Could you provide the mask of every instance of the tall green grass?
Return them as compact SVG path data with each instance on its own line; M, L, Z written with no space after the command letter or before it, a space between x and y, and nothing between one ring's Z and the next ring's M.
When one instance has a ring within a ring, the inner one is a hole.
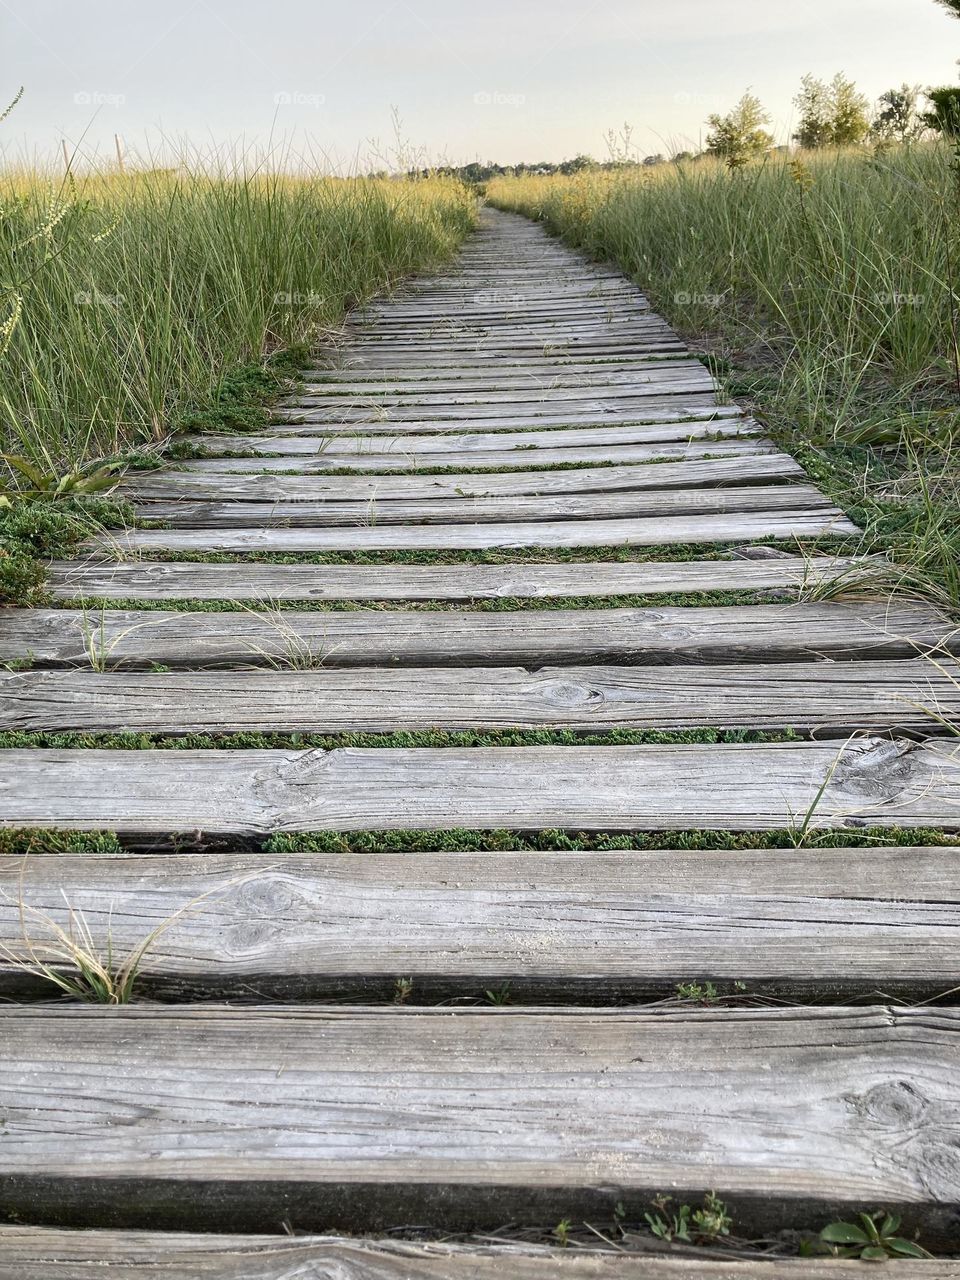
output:
M454 179L392 180L297 178L264 172L218 177L187 169L57 178L31 173L0 174L0 439L4 450L26 456L55 471L165 437L191 407L206 404L230 371L283 347L319 342L340 324L345 309L413 272L448 259L475 220L474 200Z
M960 357L957 350L957 314L960 307L960 175L950 148L938 142L871 150L776 155L736 173L709 159L641 171L587 171L572 177L498 178L486 185L492 204L543 220L557 233L594 256L611 258L642 284L656 307L707 353L731 393L753 399L833 493L868 530L868 541L889 546L910 569L960 605Z

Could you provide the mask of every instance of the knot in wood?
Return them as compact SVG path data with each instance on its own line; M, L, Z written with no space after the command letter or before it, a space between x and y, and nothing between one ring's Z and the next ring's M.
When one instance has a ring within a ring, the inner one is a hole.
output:
M602 691L588 684L581 683L568 679L552 679L544 683L541 690L544 700L552 706L563 708L582 708L586 706L597 708L605 702L605 696Z

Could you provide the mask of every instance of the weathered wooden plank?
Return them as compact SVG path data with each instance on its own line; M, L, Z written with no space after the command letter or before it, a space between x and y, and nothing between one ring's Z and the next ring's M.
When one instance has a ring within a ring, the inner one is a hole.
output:
M396 499L486 497L526 494L562 494L663 489L694 489L711 486L761 483L802 478L805 472L787 453L778 452L723 458L633 465L477 474L469 472L426 476L395 474L371 477L361 475L297 476L216 473L210 477L199 472L170 471L130 473L117 491L123 496L162 499L192 497L223 501L241 500L267 502L316 500L364 501Z
M888 1008L685 1012L474 1010L369 1010L323 1006L314 1009L0 1008L4 1048L0 1077L4 1122L0 1177L7 1212L34 1221L230 1230L295 1218L298 1227L381 1230L396 1223L441 1220L447 1229L501 1227L505 1221L577 1218L652 1199L664 1187L685 1198L711 1188L731 1204L744 1234L756 1235L877 1205L901 1210L933 1246L954 1243L960 1172L952 1135L960 1120L960 1013L948 1010Z
M329 550L418 549L444 550L535 547L658 546L746 539L835 536L858 533L858 528L837 509L829 506L823 511L793 510L615 519L552 520L511 523L455 524L274 529L258 527L235 529L132 529L91 538L85 545L90 550L192 551L304 553Z
M674 387L643 395L606 400L596 398L552 403L547 400L506 403L499 405L449 405L441 397L435 405L416 405L382 408L374 404L357 407L338 405L328 409L314 405L274 409L273 416L287 423L322 423L328 420L358 429L370 422L405 423L419 431L431 430L430 424L457 424L462 427L494 429L512 426L564 426L598 424L628 424L647 417L656 408L666 408L679 417L709 416L715 402L714 394L678 384Z
M362 346L355 344L330 355L328 366L318 372L380 373L383 369L404 376L402 371L410 371L415 378L430 370L476 369L567 366L581 365L621 367L646 360L690 354L686 345L671 332L631 343L630 349L619 353L559 352L549 349L520 351L508 350L488 351L481 345L474 350L449 354L431 349L423 352L420 359L401 353L391 353L390 348L381 348L379 354L365 352Z
M720 662L786 662L802 659L902 659L957 647L954 623L924 606L883 602L852 604L780 604L759 606L486 612L440 611L281 611L196 612L117 610L7 610L0 633L0 660L11 662L30 656L37 665L204 667L278 665L315 656L327 667L466 664L500 666L512 662L535 665L592 661L661 665ZM165 578L168 594L186 596L199 590L189 571L223 569L229 566L164 564L175 576ZM140 584L124 577L129 594ZM142 564L116 566L124 571L143 568ZM259 566L290 570L294 566Z
M529 441L536 442L534 433L546 429L563 432L566 440L572 431L648 428L651 439L683 439L700 434L715 437L736 435L735 426L756 427L755 422L741 411L730 413L715 409L679 406L675 408L652 407L648 409L621 411L563 410L546 418L538 414L502 415L478 420L477 425L494 437L492 443L505 440L508 434L522 432ZM361 423L336 421L337 415L304 410L294 412L289 422L276 412L269 426L272 434L299 435L399 435L457 436L469 431L474 415L452 413L445 419L399 421L374 417ZM738 434L752 434L748 428Z
M812 742L708 746L574 747L291 750L102 750L6 749L0 752L0 825L14 828L55 826L67 830L112 830L131 838L202 832L210 836L250 836L316 830L555 828L627 830L837 828L871 825L960 829L960 746L859 737L845 744Z
M885 562L855 557L801 557L787 555L758 560L737 558L712 561L611 561L491 565L350 565L189 563L89 559L53 562L49 567L47 587L54 598L197 599L248 601L281 601L286 600L449 601L586 598L626 595L748 590L803 589L868 582L872 568ZM17 619L45 617L45 611L5 611L0 634L0 655L23 656L22 647L9 655L9 646L39 640L32 623L21 633ZM869 605L878 618L891 611L890 633L907 635L900 604ZM488 625L477 615L470 615L469 627ZM685 628L693 618L711 616L700 611L683 619ZM540 623L553 628L560 625L553 615ZM649 631L642 631L643 644L655 642ZM658 607L653 621L670 615ZM390 625L377 614L377 625ZM673 644L679 633L666 636Z
M137 517L163 520L181 528L316 527L399 524L467 523L673 516L687 514L799 511L834 515L837 509L815 486L795 485L632 491L608 493L472 497L427 498L408 501L373 498L367 501L296 501L274 503L225 501L191 502L186 500L134 502Z
M654 375L635 374L630 382L599 384L589 386L482 389L475 392L449 389L409 391L398 394L370 387L356 391L351 395L337 394L322 388L305 388L282 402L278 410L308 408L335 416L349 409L375 413L391 410L391 416L404 417L420 416L420 410L442 409L444 417L456 416L449 411L458 409L473 411L494 406L502 407L506 413L517 412L520 405L577 407L582 403L602 406L608 402L623 408L623 402L642 401L648 396L670 393L710 391L717 385L703 367L696 364L699 374L689 367L658 369Z
M684 1256L662 1257L643 1249L631 1254L629 1244L617 1246L621 1252L577 1248L562 1250L513 1243L464 1245L334 1237L323 1237L126 1232L99 1230L77 1231L11 1226L0 1227L0 1280L100 1280L106 1268L112 1280L239 1280L291 1280L298 1276L327 1280L498 1280L556 1280L812 1280L862 1280L863 1266L857 1262L787 1258L757 1260L705 1258L689 1247ZM896 1268L897 1280L959 1280L960 1264L948 1261L916 1263L900 1259Z
M259 732L383 732L559 728L575 730L634 729L678 730L702 727L792 728L825 736L864 730L937 731L943 722L960 725L960 669L951 663L857 661L744 665L542 667L535 671L509 667L324 670L324 648L311 651L287 635L287 653L275 644L277 670L262 672L97 673L89 671L27 671L0 673L0 730L186 733Z
M772 442L760 438L748 437L743 439L673 443L669 442L596 447L537 449L535 459L521 450L486 451L470 455L469 462L461 452L433 453L416 460L409 455L369 454L359 457L343 455L309 457L255 456L234 458L203 458L177 463L186 472L258 472L279 471L307 474L346 470L387 473L416 470L472 468L494 470L513 467L521 470L533 466L554 466L558 464L592 464L658 463L670 460L747 457L781 452ZM245 447L240 437L235 443L239 452Z
M329 435L310 431L289 430L268 434L245 434L241 436L210 434L185 437L185 443L201 448L209 453L234 452L239 447L271 453L345 455L354 458L361 455L391 453L418 458L422 455L462 452L471 455L486 452L511 450L572 449L670 441L706 440L712 441L761 435L762 428L752 420L722 419L717 421L668 423L658 426L640 425L636 426L513 432L507 431L484 433L447 430L433 433Z
M352 396L402 396L419 393L469 393L518 389L548 393L566 389L607 388L632 385L639 374L646 375L651 371L686 369L696 362L694 356L644 356L615 365L559 364L545 368L535 365L530 369L496 366L487 370L467 367L442 374L418 379L413 371L410 376L400 378L388 371L378 378L369 370L354 371L348 368L339 372L321 369L304 372L303 395Z
M853 999L880 991L899 1000L929 1000L960 984L960 850L939 847L752 851L587 853L365 853L361 855L168 854L115 857L41 855L0 858L0 996L21 1001L51 995L49 984L24 972L12 959L52 942L51 923L66 930L79 912L96 944L109 938L116 957L130 954L146 937L157 934L138 971L138 994L166 1001L257 998L261 1000L393 999L398 975L410 979L414 1003L469 997L507 986L518 1003L573 1000L591 1006L675 997L678 983L713 981L724 994L738 981L749 994L818 1002Z

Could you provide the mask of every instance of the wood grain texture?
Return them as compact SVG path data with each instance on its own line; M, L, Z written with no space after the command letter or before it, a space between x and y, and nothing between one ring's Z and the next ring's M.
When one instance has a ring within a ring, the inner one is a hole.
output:
M707 1259L691 1249L688 1256L660 1257L645 1250L635 1255L579 1249L560 1250L506 1243L499 1245L463 1245L333 1237L195 1235L169 1232L59 1231L54 1228L0 1227L0 1280L100 1280L106 1270L112 1280L287 1280L461 1280L647 1280L854 1280L863 1280L863 1265L857 1262L786 1259L752 1261ZM896 1263L897 1280L959 1280L960 1263L946 1261L917 1263L904 1260Z
M0 672L0 730L188 733L277 732L281 733L400 732L423 730L571 729L581 731L617 729L784 728L826 736L846 735L859 730L935 732L944 724L960 725L960 667L914 660L901 662L838 662L695 666L544 666L535 671L514 667L382 668L101 674L93 671L44 671ZM324 665L324 647L311 651L297 643L287 654L275 647L277 665Z
M768 483L803 478L803 469L787 454L776 452L725 458L601 467L580 467L569 469L426 475L382 475L295 476L168 471L130 474L117 490L121 495L144 500L195 498L224 501L367 501L474 498L534 494L551 495L669 489L697 489L703 487Z
M398 975L412 980L412 1003L482 998L484 990L508 987L516 1004L571 1001L590 1006L676 997L678 983L713 981L724 995L739 981L748 994L811 1002L859 999L880 991L904 1001L929 1000L960 984L960 848L873 848L861 849L544 853L195 854L126 857L44 856L0 858L0 996L10 999L50 998L50 985L24 974L8 957L25 955L25 935L40 951L51 936L47 920L69 929L71 911L81 913L94 940L126 956L157 930L136 981L139 996L162 1000L394 1000Z
M97 536L82 544L90 551L215 551L241 554L257 550L281 553L335 550L444 550L545 547L662 546L769 538L844 536L860 531L839 509L828 505L824 511L793 510L613 519L594 519L423 525L366 525L324 528L134 529Z
M740 457L751 457L780 452L772 442L756 437L732 440L599 446L593 448L538 448L535 460L522 450L491 450L470 455L469 465L473 468L492 470L514 467L522 470L531 466L554 466L558 464L608 464L651 463L674 460ZM311 474L343 470L359 470L385 473L444 468L458 469L467 465L463 453L432 453L415 462L408 455L368 454L356 459L347 455L317 456L257 456L230 458L210 457L178 462L182 471L215 473L273 471ZM244 449L243 437L237 437L235 447L240 451Z
M413 665L500 666L513 662L531 666L592 661L662 665L723 662L777 662L801 659L907 658L957 647L954 624L923 605L887 603L823 604L588 610L536 610L474 613L454 610L267 611L193 612L133 610L6 610L0 634L0 662L29 658L38 665L95 666L259 666L314 654L328 667ZM190 564L162 565L182 572L157 579L123 577L113 587L128 594L147 595L146 582L174 597L214 590L217 580L190 578ZM109 588L109 580L91 582L98 594ZM239 567L208 565L210 570Z
M49 569L48 588L53 598L66 599L105 597L167 599L191 596L198 599L269 600L441 600L455 602L490 599L558 599L671 593L799 588L813 589L828 583L853 583L869 577L874 561L852 557L792 557L787 555L763 560L576 562L553 564L463 565L399 565L219 564L139 560L120 562L98 558L53 562ZM5 626L0 628L0 654L6 645L23 643L15 622L27 614L10 610L4 613ZM899 606L876 602L870 606L878 617L889 607L900 618Z
M749 1235L878 1203L906 1212L932 1245L955 1239L960 1176L955 1134L960 1121L960 1014L950 1010L885 1008L690 1012L349 1009L311 1008L0 1008L0 1097L4 1118L0 1179L6 1209L34 1221L189 1229L278 1227L284 1216L300 1229L381 1230L392 1223L429 1221L441 1213L448 1229L500 1226L505 1220L558 1221L651 1199L664 1185L683 1197L716 1189Z
M510 368L506 363L490 369L464 367L436 376L418 378L413 370L403 377L385 370L378 374L369 370L334 372L327 370L308 370L304 372L303 398L318 395L352 397L401 396L420 393L435 394L450 393L456 395L519 390L544 394L577 389L627 387L659 370L696 369L698 362L691 356L676 357L639 357L635 360L608 365L562 364ZM736 412L725 406L722 416L735 416Z
M729 419L701 422L687 420L671 423L578 428L475 431L451 426L438 430L397 433L391 429L375 432L327 433L322 421L313 426L296 426L264 432L236 434L213 433L190 435L183 440L210 453L235 452L238 447L279 454L323 454L328 456L394 453L419 457L429 453L476 453L511 450L535 451L544 448L572 448L696 440L712 441L762 435L762 429L755 421Z
M152 501L133 504L137 517L167 521L178 527L328 527L358 525L511 522L600 518L630 518L687 514L796 511L832 513L838 509L812 485L754 485L739 487L584 494L567 494L508 497L445 497L436 499L348 501L296 501L272 504L233 502Z
M287 750L95 750L7 749L0 751L0 825L10 828L57 827L67 830L112 830L132 839L186 833L241 837L319 830L558 828L595 830L770 829L838 829L871 825L960 829L960 749L953 745L862 737L848 742L686 746Z

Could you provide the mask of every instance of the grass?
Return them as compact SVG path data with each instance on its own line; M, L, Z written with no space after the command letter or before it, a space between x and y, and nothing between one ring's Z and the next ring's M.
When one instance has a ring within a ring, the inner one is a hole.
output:
M270 855L358 855L388 853L476 852L687 852L795 850L795 832L788 829L742 832L694 829L625 833L546 829L534 832L507 830L446 829L434 830L323 831L313 833L275 834L262 840L240 844L235 838L226 843L227 851L237 852L252 844ZM74 832L40 828L0 829L0 856L64 856L127 857L128 846L116 833L108 831ZM960 848L960 835L935 829L884 827L877 826L854 829L810 831L806 849L913 847ZM198 838L173 836L157 840L158 847L198 848Z
M476 613L548 610L686 607L722 607L795 602L799 591L787 588L765 591L662 592L639 595L617 595L578 597L500 597L493 599L474 598L468 602L437 600L414 601L338 600L321 601L284 599L279 603L284 613L351 612L374 610L388 612L435 611ZM119 610L227 613L240 612L274 612L278 606L278 601L203 600L195 598L145 599L117 597L85 597L74 600L55 599L48 602L49 607L71 610L79 607L87 611L108 609ZM855 591L852 580L848 589Z
M816 478L862 524L871 543L890 551L915 579L960 608L960 359L955 338L960 292L957 276L960 167L946 144L928 144L770 157L737 173L711 161L660 167L643 173L587 171L571 177L503 177L487 183L487 197L494 205L544 220L549 228L593 257L611 259L644 287L656 308L703 351L729 393L759 406L778 438L810 467Z
M443 749L564 746L575 747L795 742L802 736L790 728L776 731L706 727L683 730L610 730L596 734L572 730L524 729L443 731L431 729L384 733L285 733L275 732L195 733L174 735L140 732L52 731L0 730L0 749L201 750L270 750L405 749Z
M395 284L405 275L448 259L475 220L474 199L455 179L384 180L289 177L262 167L208 174L198 158L173 169L58 177L30 171L6 171L0 180L0 436L6 449L62 467L163 439L176 427L217 429L217 406L238 398L238 384L253 377L239 371L283 348L311 347L334 338L346 309ZM245 412L228 419L229 426L253 424Z
M340 565L519 565L582 563L674 563L688 561L729 561L746 548L742 540L737 542L680 543L633 546L626 544L574 547L512 547L456 550L448 549L356 550L283 553L253 550L234 553L196 550L179 551L149 548L149 560L154 561L216 564L243 563ZM865 550L852 538L825 535L817 538L771 538L763 540L763 547L786 552L795 556L834 555L849 556Z
M124 468L156 468L159 449L179 431L233 432L263 429L269 422L267 407L311 361L311 346L335 340L345 309L395 285L404 275L448 260L475 221L474 199L452 178L405 181L292 178L265 171L206 173L200 167L66 177L11 169L0 175L0 447L7 476L0 500L0 603L34 604L43 599L43 557L68 554L90 533L134 524L132 508L93 496L106 490Z

